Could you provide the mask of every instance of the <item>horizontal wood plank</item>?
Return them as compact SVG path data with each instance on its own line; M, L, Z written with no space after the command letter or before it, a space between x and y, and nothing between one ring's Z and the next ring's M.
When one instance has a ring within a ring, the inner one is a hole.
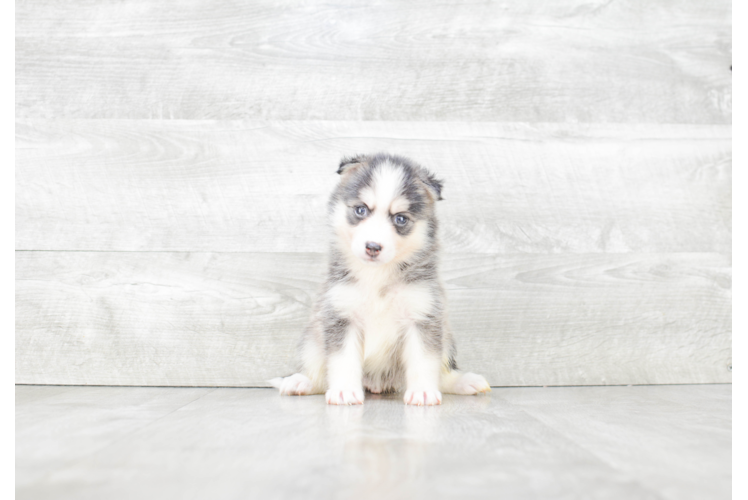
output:
M323 254L152 252L16 252L16 382L30 384L76 384L202 386L257 386L271 377L292 372L295 345L324 272ZM484 374L493 386L537 385L638 384L731 382L731 257L713 253L674 253L662 254L511 255L449 255L444 258L443 273L448 289L450 316L458 346L458 363L462 368Z
M748 125L735 125L730 128L729 152L730 156L730 192L732 200L732 311L732 366L748 366L748 144L745 139L748 135Z
M748 7L743 0L729 0L729 12L727 16L727 30L730 43L730 66L741 66L748 67Z
M228 2L184 1L60 2L39 0L19 3L16 8L16 114L22 118L57 118L347 120L710 123L731 123L731 3L726 0L703 2L577 2L409 2L407 7L395 0L372 3L350 2Z
M730 196L732 203L732 266L748 267L748 142L746 138L748 134L748 125L733 125L730 129L730 138L728 142L728 153L730 157Z
M366 152L387 151L412 157L446 180L445 199L439 205L444 248L451 253L731 252L731 126L455 123L265 122L110 120L20 120L16 129L16 248L21 250L325 252L327 248L326 200L338 177L334 172L342 155Z
M732 325L731 348L730 352L731 356L730 363L731 366L748 366L748 267L736 267L732 267Z
M733 125L748 125L748 71L733 71L730 75L730 91L731 97L730 120Z

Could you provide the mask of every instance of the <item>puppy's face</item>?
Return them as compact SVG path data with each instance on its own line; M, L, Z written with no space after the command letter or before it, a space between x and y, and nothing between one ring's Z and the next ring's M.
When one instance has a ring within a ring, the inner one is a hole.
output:
M404 159L383 155L371 157L358 157L340 165L341 182L332 198L333 222L340 249L357 259L373 266L403 261L425 246L430 238L434 237L433 203L439 198L441 186L428 172Z

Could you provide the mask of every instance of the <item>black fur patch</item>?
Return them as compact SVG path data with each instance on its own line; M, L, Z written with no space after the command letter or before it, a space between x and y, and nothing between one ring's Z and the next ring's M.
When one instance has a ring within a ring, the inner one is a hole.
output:
M331 308L326 308L324 311L322 326L324 330L325 351L328 355L338 351L343 347L350 322L349 320L340 316Z

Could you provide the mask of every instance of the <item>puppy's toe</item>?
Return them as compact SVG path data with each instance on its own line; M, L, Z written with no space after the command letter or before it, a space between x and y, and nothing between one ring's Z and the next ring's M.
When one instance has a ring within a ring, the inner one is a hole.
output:
M472 395L482 393L490 392L491 388L483 376L473 373L468 372L461 375L460 379L456 383L454 388L455 390L455 394Z
M354 405L363 404L364 400L364 393L362 389L340 389L332 388L326 392L325 396L327 404L342 405Z
M438 390L428 389L408 389L405 393L404 400L405 404L418 406L431 405L440 405L442 402L442 394Z

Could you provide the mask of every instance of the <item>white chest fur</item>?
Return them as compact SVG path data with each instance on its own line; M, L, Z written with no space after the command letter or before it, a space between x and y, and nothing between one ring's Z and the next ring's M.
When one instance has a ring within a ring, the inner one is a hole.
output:
M423 284L388 284L386 277L372 272L363 275L354 283L336 285L328 291L328 297L339 314L349 320L362 336L363 344L364 365L371 369L387 364L391 357L400 337L408 327L424 319L433 308L433 295L429 287Z

